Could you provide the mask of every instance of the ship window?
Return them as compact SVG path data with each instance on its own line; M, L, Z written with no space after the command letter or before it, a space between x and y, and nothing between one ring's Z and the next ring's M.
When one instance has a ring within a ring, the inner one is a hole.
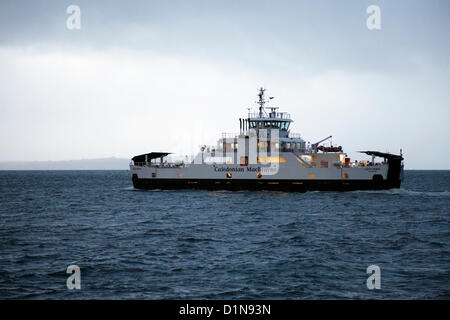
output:
M328 168L328 161L320 161L320 167L323 168Z
M258 124L258 126L261 130L263 127L263 121L259 121Z
M269 163L286 163L286 161L284 157L275 157L271 156L273 157L257 157L257 162L260 163L266 164Z
M250 124L250 128L256 128L256 122L255 121L251 121Z
M289 122L283 122L282 125L282 129L284 130L288 130L289 126Z
M226 177L228 178L232 178L232 174L231 173L227 173Z

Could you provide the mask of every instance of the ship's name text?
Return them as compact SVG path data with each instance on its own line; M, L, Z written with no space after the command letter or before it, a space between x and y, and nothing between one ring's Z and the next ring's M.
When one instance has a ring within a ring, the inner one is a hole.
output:
M221 167L213 166L215 172L246 172L244 171L251 172L259 172L261 171L261 167L244 167L246 168L240 167Z

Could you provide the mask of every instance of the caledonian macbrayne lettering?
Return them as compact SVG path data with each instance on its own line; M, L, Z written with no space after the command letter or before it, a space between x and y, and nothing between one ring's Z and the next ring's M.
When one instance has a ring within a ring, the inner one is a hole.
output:
M214 171L219 172L244 172L245 170L249 172L259 172L261 171L261 167L249 167L243 168L237 167L218 167L214 165L213 166Z

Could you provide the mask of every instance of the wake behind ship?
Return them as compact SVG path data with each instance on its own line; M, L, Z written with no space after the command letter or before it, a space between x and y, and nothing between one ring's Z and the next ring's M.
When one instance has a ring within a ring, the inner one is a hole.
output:
M239 135L223 133L216 146L203 146L192 162L188 163L183 161L169 162L165 159L171 152L152 152L133 157L130 166L133 186L138 189L197 189L220 190L271 190L304 192L316 190L325 191L376 190L395 188L399 188L403 175L403 156L375 151L359 151L370 156L371 160L359 161L351 161L341 146L323 145L331 136L312 144L306 143L299 134L291 133L290 126L293 121L287 112L278 112L278 107L265 107L273 97L266 101L265 94L266 89L260 88L258 95L259 112L253 113L249 112L247 117L239 119L240 127ZM376 158L382 161L376 162Z

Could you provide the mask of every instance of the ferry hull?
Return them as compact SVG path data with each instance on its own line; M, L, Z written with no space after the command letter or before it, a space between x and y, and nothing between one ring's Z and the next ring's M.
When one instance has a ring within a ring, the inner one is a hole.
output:
M133 177L133 184L136 189L141 189L145 190L158 189L168 190L187 189L222 190L230 190L234 191L243 190L266 190L295 192L318 191L343 191L366 190L379 190L396 188L400 188L400 180L396 181L382 180L383 181L369 180L270 180L260 181L252 179L224 179L220 180L200 179L144 179Z
M275 175L263 176L254 172L260 172L261 168L257 167L244 169L238 165L209 166L204 164L198 165L192 165L186 168L165 168L130 166L133 184L136 189L161 189L165 190L188 189L223 190L268 190L294 192L319 191L343 191L366 190L379 190L396 188L400 187L403 174L403 166L400 158L385 154L380 154L389 157L387 164L363 167L323 168L303 168L292 154L284 153L283 158L286 162L280 164L279 172Z

